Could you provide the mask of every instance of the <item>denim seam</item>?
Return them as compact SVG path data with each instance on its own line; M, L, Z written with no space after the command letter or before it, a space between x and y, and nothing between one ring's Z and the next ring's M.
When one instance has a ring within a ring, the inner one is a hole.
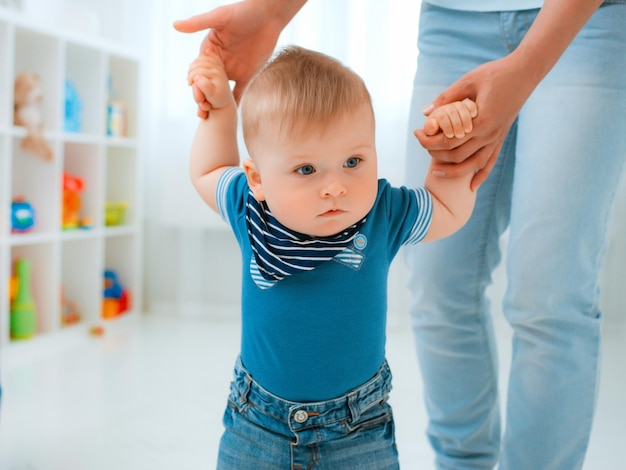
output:
M494 213L494 209L496 205L496 201L501 193L502 187L502 181L504 177L504 161L501 170L498 174L498 179L496 187L492 193L492 197L489 204L490 212L488 216L489 224L486 224L484 229L483 244L481 248L482 257L476 271L477 279L482 279L479 273L484 273L488 269L486 261L485 253L487 253L488 235L494 228L495 220ZM499 154L506 154L509 152L502 152L509 146L514 144L514 139L509 139L509 137L515 129L517 125L517 118L513 123L505 140ZM483 292L478 288L475 293L475 311L480 311L483 300ZM489 354L492 369L497 375L497 369L496 364L493 360L493 354ZM484 320L479 322L483 330L483 338L487 338ZM498 394L498 385L496 379L496 385L492 392L492 396L497 398ZM490 348L487 340L482 346L489 352ZM502 263L502 255L499 262ZM491 272L488 277L491 279ZM508 227L509 221L506 222Z

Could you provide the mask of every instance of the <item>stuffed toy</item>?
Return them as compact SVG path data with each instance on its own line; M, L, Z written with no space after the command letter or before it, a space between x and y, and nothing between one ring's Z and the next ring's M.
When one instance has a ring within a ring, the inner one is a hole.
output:
M37 156L46 161L52 160L53 156L52 150L44 138L43 131L43 119L41 107L41 103L43 99L43 93L40 82L40 77L34 73L20 73L15 77L14 102L14 124L18 126L25 126L27 133L26 137L22 141L21 145L22 149Z

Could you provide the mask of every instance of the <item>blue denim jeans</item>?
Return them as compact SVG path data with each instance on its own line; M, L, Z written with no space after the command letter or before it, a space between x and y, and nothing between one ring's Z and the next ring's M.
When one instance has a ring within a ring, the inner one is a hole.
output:
M427 435L435 451L438 469L489 469L499 460L499 470L573 470L581 468L591 431L598 385L601 321L598 275L605 252L607 224L626 155L626 4L605 4L599 8L556 65L527 101L508 135L492 173L478 191L476 207L468 225L447 239L406 250L412 296L411 314L429 419ZM421 109L458 78L478 65L508 55L520 42L539 11L481 13L449 10L423 4L419 30L419 53L412 105L411 130L422 126ZM502 310L513 331L512 358L505 412L506 429L502 433L499 402L497 350L485 291L502 256L499 241L505 230L509 229L506 256L507 287ZM422 184L429 157L412 136L408 145L408 184Z
M227 408L223 419L225 430L220 443L217 470L279 470L283 469L304 470L390 470L399 468L391 406L387 402L391 386L391 373L387 364L383 364L378 373L366 383L342 397L328 401L309 403L301 403L286 401L271 394L254 381L239 359L236 364Z

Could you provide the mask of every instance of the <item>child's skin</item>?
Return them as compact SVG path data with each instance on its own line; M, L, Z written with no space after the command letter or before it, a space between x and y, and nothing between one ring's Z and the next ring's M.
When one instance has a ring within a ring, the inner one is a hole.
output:
M266 201L273 214L282 224L295 231L313 236L328 236L338 233L362 219L372 209L377 193L377 155L375 145L374 117L367 102L355 112L346 112L327 123L300 128L296 124L294 133L288 135L272 122L264 122L257 138L246 141L251 158L243 161L243 167L254 196L258 201ZM215 191L219 177L227 169L240 164L237 140L237 107L221 60L215 55L201 55L191 64L187 80L203 93L210 106L209 118L200 121L192 146L190 164L191 179L198 192L208 205L217 211ZM469 189L473 174L452 178L441 178L432 170L426 177L425 186L432 195L433 203L432 221L424 242L440 239L453 233L465 224L473 211L476 191ZM459 138L472 131L472 118L478 114L475 103L469 99L440 107L432 111L424 126L425 133L433 135L440 131L450 138Z
M476 104L471 100L466 98L465 100L451 103L448 105L437 108L430 112L423 128L424 132L427 136L431 136L436 135L440 130L448 138L462 138L473 130L473 119L477 116L478 112Z

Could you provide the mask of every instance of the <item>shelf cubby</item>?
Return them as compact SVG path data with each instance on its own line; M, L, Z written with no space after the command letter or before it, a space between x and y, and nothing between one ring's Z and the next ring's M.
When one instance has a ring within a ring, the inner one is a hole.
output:
M73 241L65 241L62 245L61 264L62 268L61 277L61 285L65 303L76 303L81 316L81 322L93 323L98 320L98 315L102 293L102 281L100 269L92 269L96 266L101 266L102 255L101 250L101 245L95 237Z
M61 83L62 73L60 66L62 49L60 39L52 36L29 29L18 27L15 33L14 77L21 73L34 73L39 76L44 98L41 105L43 121L47 129L60 130L60 117L59 108L61 97L60 90L64 90Z
M22 199L30 203L35 211L35 224L31 233L49 233L58 230L60 216L60 182L58 164L58 160L46 161L22 150L20 146L21 137L14 137L13 141L11 190L11 200ZM55 155L59 154L57 149Z
M136 300L140 295L139 274L136 254L139 248L136 237L124 235L107 236L105 243L104 264L104 269L115 271L120 284L128 293L130 300L130 310L136 309Z
M79 98L81 121L80 129L67 129L68 125L64 125L64 131L81 133L87 135L101 135L104 124L106 100L104 93L106 86L105 67L103 54L92 48L74 44L68 44L66 48L66 65L65 78L74 89Z
M136 154L132 148L120 146L109 145L107 149L106 166L106 202L121 203L125 205L125 214L122 221L122 225L134 224L136 220L137 194L133 191L131 182L136 180L138 171Z
M101 165L101 156L102 150L100 146L92 144L66 142L64 145L64 161L63 170L64 174L71 178L78 178L82 183L83 188L79 193L81 201L81 207L79 211L79 216L82 222L89 218L90 223L86 224L92 229L101 225L102 202L99 196L102 178Z
M119 56L110 56L108 62L108 94L107 98L109 102L117 101L123 103L126 109L124 137L135 138L138 134L138 115L137 98L139 95L138 83L139 75L138 63Z

